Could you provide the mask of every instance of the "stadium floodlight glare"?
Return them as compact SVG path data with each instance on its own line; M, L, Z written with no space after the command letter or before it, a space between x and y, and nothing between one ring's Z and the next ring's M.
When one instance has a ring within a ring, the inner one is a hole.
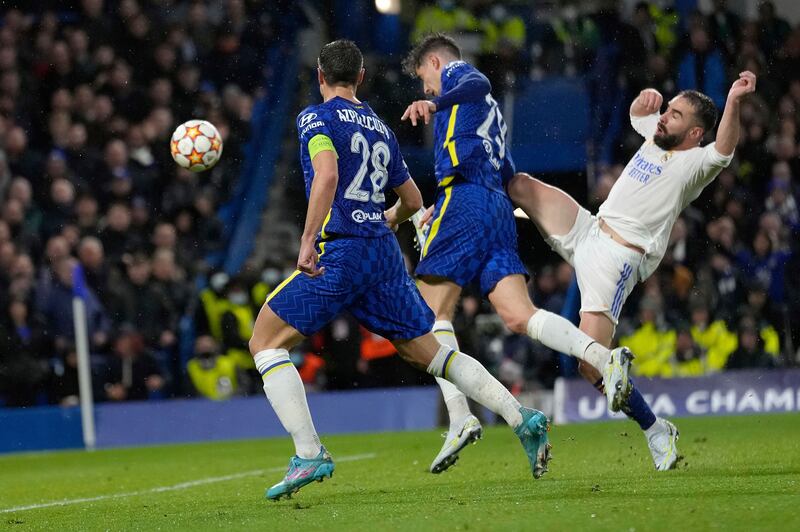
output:
M401 0L375 0L375 6L377 11L382 14L387 15L395 15L399 14L401 6Z

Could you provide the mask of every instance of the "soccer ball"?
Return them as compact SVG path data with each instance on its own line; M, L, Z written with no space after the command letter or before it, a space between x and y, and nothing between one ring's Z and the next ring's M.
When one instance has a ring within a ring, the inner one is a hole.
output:
M217 163L222 153L223 145L222 139L216 127L206 120L190 120L178 126L172 135L170 145L171 155L177 164L194 172L200 172L211 168Z

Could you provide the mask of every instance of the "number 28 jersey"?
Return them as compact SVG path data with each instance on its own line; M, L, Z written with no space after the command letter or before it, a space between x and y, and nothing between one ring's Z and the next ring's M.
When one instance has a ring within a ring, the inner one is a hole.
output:
M514 164L506 144L506 136L507 128L497 104L490 93L478 99L438 110L434 116L434 137L435 171L437 182L440 186L445 186L453 181L453 175L458 174L466 181L481 185L491 190L503 192L505 183L513 176L515 171ZM441 78L442 95L452 90L464 75L478 75L483 77L475 67L463 61L454 61L447 64L442 71Z
M385 223L385 191L399 186L411 177L402 158L395 135L365 102L356 103L337 96L324 103L307 107L297 116L297 126L300 144L300 159L304 174L306 197L310 196L314 172L312 161L316 154L325 150L334 150L338 165L338 183L331 210L322 227L321 238L325 239L333 235L342 235L362 237L376 237L392 233Z

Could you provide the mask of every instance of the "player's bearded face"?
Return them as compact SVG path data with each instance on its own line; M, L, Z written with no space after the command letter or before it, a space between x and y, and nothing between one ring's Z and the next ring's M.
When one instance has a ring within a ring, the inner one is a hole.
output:
M698 124L694 115L694 111L689 103L682 97L676 97L670 102L666 111L660 116L655 134L653 139L655 144L660 148L664 150L671 150L682 144L687 137Z
M688 132L688 128L686 128L681 131L670 131L669 126L659 121L656 132L653 138L654 143L663 150L668 151L681 144L684 140Z

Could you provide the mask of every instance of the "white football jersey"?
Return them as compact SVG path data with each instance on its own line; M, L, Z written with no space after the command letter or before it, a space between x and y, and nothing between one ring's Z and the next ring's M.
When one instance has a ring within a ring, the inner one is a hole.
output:
M664 151L653 142L660 114L656 113L642 117L630 117L632 125L646 140L629 162L611 190L607 199L599 208L598 215L625 240L645 250L646 254L639 269L639 280L644 280L653 273L665 254L672 228L681 211L700 195L701 191L732 161L732 155L724 156L716 150L715 143L686 150Z

